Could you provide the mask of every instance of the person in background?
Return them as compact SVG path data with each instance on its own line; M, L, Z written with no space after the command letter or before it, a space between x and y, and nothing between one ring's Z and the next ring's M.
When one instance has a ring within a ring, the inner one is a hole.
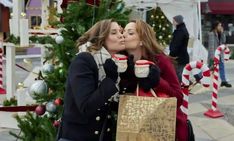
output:
M177 99L176 134L176 140L181 141L187 141L188 135L188 130L186 118L185 114L181 111L180 107L182 104L183 99L183 95L181 89L180 84L176 75L175 69L172 63L170 58L163 53L163 48L158 44L156 40L155 33L152 28L148 24L141 20L133 20L128 23L125 27L123 33L125 40L126 51L128 56L128 66L127 71L120 75L121 79L120 84L120 94L129 93L135 93L136 89L138 83L141 90L142 88L146 93L150 91L150 89L154 89L156 92L156 94L162 93L169 97L176 97ZM147 60L155 63L150 66L150 70L148 76L145 78L136 78L134 71L134 65L136 61L142 59ZM150 96L149 94L145 96Z
M224 32L223 34L223 30L222 23L220 21L216 21L212 23L212 25L211 30L208 35L208 64L210 68L213 67L213 62L215 50L217 49L219 45L227 43L226 42L226 38ZM225 68L223 52L221 54L219 65L219 72L221 80L221 87L225 86L226 87L232 87L232 85L227 82L225 74Z
M182 80L182 73L184 68L187 63L189 63L189 55L187 49L189 38L189 34L186 27L184 22L183 21L183 16L179 15L178 15L174 17L173 18L173 25L174 25L176 29L174 30L173 35L169 48L170 52L169 55L175 59L176 61L175 68L176 66L176 73L180 83Z
M112 141L112 129L111 125L112 123L110 111L111 111L110 104L110 98L118 92L118 77L117 66L111 58L112 55L120 51L125 49L124 39L121 31L121 27L114 21L109 19L97 22L92 28L79 38L77 46L79 47L79 52L70 65L67 79L65 96L64 101L64 113L63 113L61 126L59 134L59 141L67 140L76 141Z

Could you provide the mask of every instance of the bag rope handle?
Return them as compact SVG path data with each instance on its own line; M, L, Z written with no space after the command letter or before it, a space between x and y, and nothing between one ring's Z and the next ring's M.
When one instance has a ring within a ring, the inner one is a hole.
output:
M155 97L157 97L157 96L154 90L151 88L150 90L151 94ZM139 84L137 84L136 95L139 96Z

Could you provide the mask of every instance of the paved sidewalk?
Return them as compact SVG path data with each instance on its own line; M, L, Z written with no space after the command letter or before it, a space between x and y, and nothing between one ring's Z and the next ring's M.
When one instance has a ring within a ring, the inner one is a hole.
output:
M204 116L204 114L207 110L211 108L211 101L212 89L210 88L204 88L200 85L194 87L192 91L195 95L190 95L189 100L189 118L192 122L195 134L196 140L197 141L234 141L234 74L232 73L234 69L234 61L232 60L231 60L225 64L226 70L226 76L233 87L231 88L227 88L221 87L218 92L218 107L223 114L224 112L224 117L216 118L211 118Z

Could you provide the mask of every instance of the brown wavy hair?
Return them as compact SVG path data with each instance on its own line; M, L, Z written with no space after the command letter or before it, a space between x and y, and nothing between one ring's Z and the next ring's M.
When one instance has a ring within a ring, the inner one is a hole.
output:
M101 47L105 46L105 40L109 34L111 26L111 23L116 21L110 19L106 19L98 22L94 25L85 33L77 40L77 45L76 45L79 50L79 47L87 42L91 42L91 46L87 49L91 52L92 51L96 51L101 49Z
M150 60L154 62L156 62L155 58L156 54L164 53L163 52L163 47L159 45L156 38L156 34L152 27L148 24L142 20L136 19L137 20L132 20L129 22L134 22L136 25L136 32L138 33L140 40L142 43L142 49L145 54L144 59Z

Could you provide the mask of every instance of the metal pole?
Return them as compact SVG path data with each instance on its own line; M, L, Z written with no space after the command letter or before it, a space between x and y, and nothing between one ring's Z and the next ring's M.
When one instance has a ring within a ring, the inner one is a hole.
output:
M6 47L6 82L7 90L7 94L6 96L8 100L14 96L15 92L15 45L13 44L7 44Z
M202 29L201 16L201 6L200 2L201 4L200 0L198 0L198 15L199 29L199 38L202 44Z

